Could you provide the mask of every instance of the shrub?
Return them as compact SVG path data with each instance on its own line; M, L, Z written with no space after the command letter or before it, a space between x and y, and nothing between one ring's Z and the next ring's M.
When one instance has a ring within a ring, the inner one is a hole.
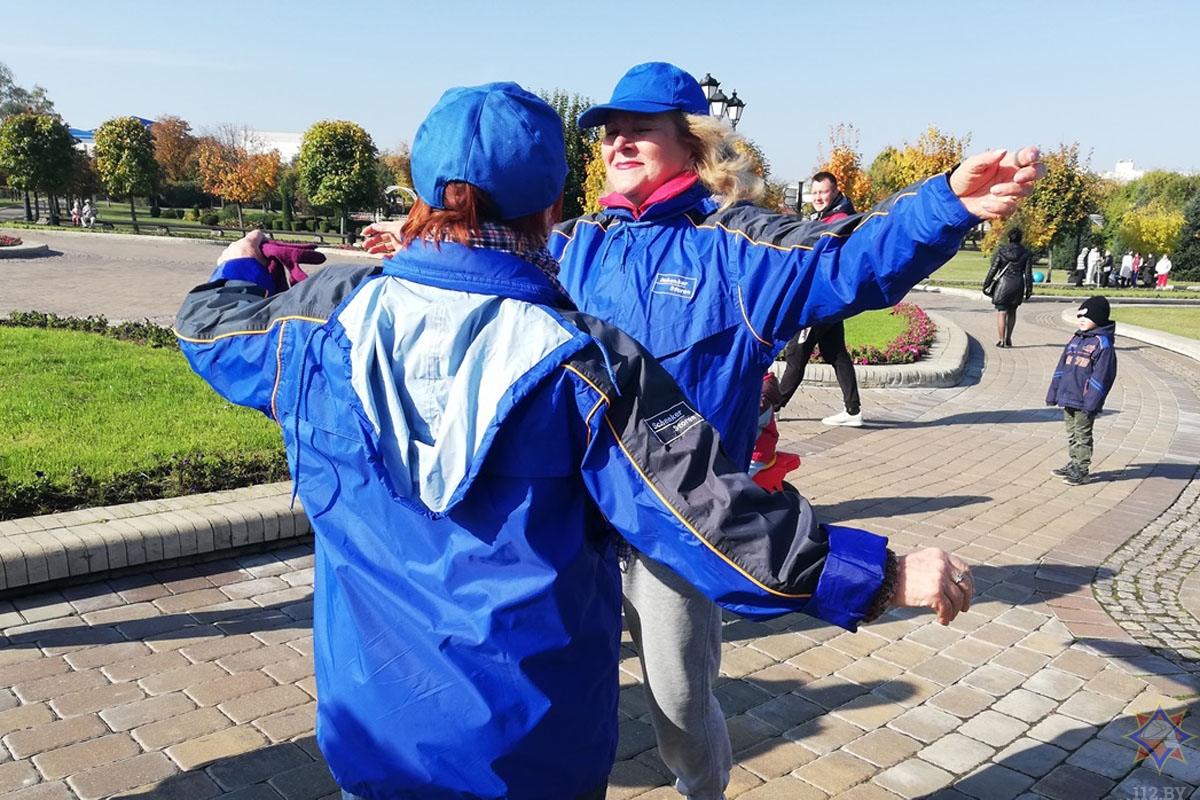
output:
M155 205L150 207L149 213L151 218L159 218L162 214L162 210L159 206Z
M0 318L0 327L55 329L91 333L137 344L178 349L178 340L171 328L155 325L147 320L139 323L132 322L110 325L104 316L74 317L61 317L55 314L39 312L11 312L7 318Z
M214 226L218 224L219 218L215 212L209 211L200 214L199 219L200 223L205 225Z

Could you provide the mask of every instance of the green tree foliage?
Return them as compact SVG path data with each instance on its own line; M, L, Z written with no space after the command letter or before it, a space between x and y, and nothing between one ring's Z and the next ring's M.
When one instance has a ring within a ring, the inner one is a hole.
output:
M380 192L375 145L369 134L358 125L344 121L322 121L312 125L304 135L298 157L299 181L309 201L315 205L336 207L341 215L341 232L345 233L347 214L352 207L373 207Z
M1173 266L1172 272L1182 281L1200 281L1200 193L1196 193L1189 202L1183 212L1183 222L1176 243L1171 250Z
M899 151L891 146L887 146L879 153L871 164L866 174L870 189L870 193L864 206L861 210L872 207L903 187L899 173L900 168L898 161Z
M1033 193L1022 205L1012 222L993 224L982 245L985 252L990 252L1010 225L1021 227L1024 234L1024 244L1034 251L1044 251L1055 245L1062 245L1066 254L1078 251L1078 239L1090 230L1091 224L1088 215L1099 211L1099 185L1096 177L1087 170L1087 158L1081 160L1079 143L1062 144L1055 150L1041 155L1046 169L1046 176L1037 182ZM1052 254L1050 268L1068 265L1055 263L1058 258Z
M599 128L579 128L578 118L594 102L577 94L572 95L557 89L552 92L539 92L540 96L557 111L562 120L568 170L564 188L563 215L565 219L571 219L584 213L587 195L586 187L588 172L588 166L593 157L593 143L599 140Z
M54 116L44 114L21 113L8 116L0 124L0 171L6 172L9 185L14 189L46 193L49 198L51 224L57 224L58 211L56 195L66 191L76 167L74 141L65 125ZM27 219L31 216L27 207Z
M97 171L107 191L115 196L128 198L134 231L139 232L134 203L135 197L151 195L157 190L160 174L159 166L155 159L155 142L151 132L137 117L117 117L102 123L95 131L95 151Z
M35 114L58 116L43 87L36 85L30 91L16 84L11 69L0 61L0 119L10 115L30 111Z
M1105 222L1104 235L1114 251L1161 252L1174 245L1174 240L1166 241L1167 247L1162 247L1171 225L1182 225L1185 206L1200 192L1200 176L1186 176L1171 172L1154 171L1126 184L1111 187L1102 206ZM1150 241L1158 242L1159 247L1150 247Z

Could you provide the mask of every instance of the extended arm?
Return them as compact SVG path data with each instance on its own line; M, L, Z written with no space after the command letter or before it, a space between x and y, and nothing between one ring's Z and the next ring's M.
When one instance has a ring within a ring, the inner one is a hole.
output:
M594 335L600 335L619 385L612 385L602 357L567 365L598 397L596 408L586 409L593 435L584 466L584 478L598 506L613 526L643 553L670 566L719 604L744 615L763 616L798 610L853 630L876 599L885 576L886 539L867 532L845 527L819 525L808 502L794 493L765 493L727 459L714 430L693 409L664 370L629 339L590 319ZM933 607L945 623L969 605L970 578L964 562L936 549L900 558L892 603ZM962 572L961 584L953 582L957 572Z

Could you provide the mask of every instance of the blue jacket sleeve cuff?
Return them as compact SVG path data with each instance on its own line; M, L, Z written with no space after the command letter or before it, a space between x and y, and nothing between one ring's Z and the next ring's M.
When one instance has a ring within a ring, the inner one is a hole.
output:
M265 266L252 257L230 259L218 265L210 278L210 282L225 280L232 280L243 281L255 284L263 288L266 293L270 294L274 292L275 283Z
M964 234L972 228L981 223L982 219L970 213L962 201L953 191L950 186L949 179L951 173L948 171L942 175L936 176L928 180L923 187L932 192L936 198L939 206L944 209L943 220L948 226L962 230Z
M816 591L804 607L804 612L852 631L867 612L883 582L886 562L887 538L858 529L827 525L830 549Z

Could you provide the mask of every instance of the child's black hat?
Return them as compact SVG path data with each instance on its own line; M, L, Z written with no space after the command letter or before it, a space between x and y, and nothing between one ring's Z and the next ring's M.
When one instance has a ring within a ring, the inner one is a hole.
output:
M1110 303L1104 296L1093 296L1084 301L1079 308L1076 316L1080 318L1085 317L1092 321L1098 328L1110 324Z

